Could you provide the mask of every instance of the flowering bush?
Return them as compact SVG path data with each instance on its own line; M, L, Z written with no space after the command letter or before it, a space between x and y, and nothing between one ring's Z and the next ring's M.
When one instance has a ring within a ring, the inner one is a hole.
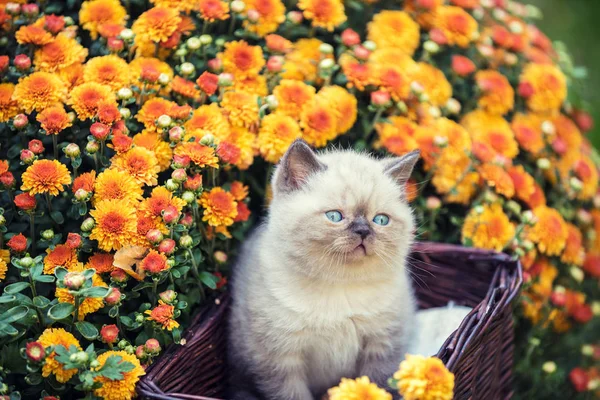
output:
M0 297L1 393L36 398L53 395L130 399L145 368L168 344L181 342L181 332L200 303L226 284L225 265L250 224L250 209L259 209L270 194L266 177L291 143L300 137L317 148L332 142L380 153L403 154L418 147L423 153L422 165L406 188L421 224L418 237L510 252L523 261L527 281L517 314L517 393L527 399L598 390L599 329L600 203L597 156L582 133L591 128L591 119L568 95L581 75L562 46L554 46L532 23L539 11L510 0L304 0L284 3L280 0L152 0L148 2L109 0L50 0L37 3L0 1L0 44L7 55L0 56L0 175L1 196L0 277L4 294ZM432 362L413 359L398 374L397 388L406 396L419 396L419 375L438 368ZM343 382L330 396L340 399L358 389L387 398L365 379ZM440 393L447 397L450 378L440 376Z

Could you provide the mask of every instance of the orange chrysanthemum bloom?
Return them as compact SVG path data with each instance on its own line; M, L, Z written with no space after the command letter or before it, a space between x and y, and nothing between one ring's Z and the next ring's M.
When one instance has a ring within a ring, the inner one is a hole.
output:
M138 41L147 42L155 42L153 43L165 42L175 33L182 20L177 9L173 9L162 7L155 7L142 13L134 23L131 28L136 35L136 44Z
M537 221L534 226L527 230L527 238L536 243L540 252L549 256L561 254L565 246L568 235L568 228L566 223L558 211L552 208L545 206L541 206L534 209L533 211Z
M400 68L394 65L387 64L379 66L375 69L377 76L377 81L381 89L390 93L390 94L395 101L407 99L410 93L410 81L407 74Z
M521 200L525 201L533 195L535 191L535 181L533 177L528 173L525 170L521 165L509 167L507 171L513 183L515 191L516 196Z
M417 126L414 122L405 117L397 116L389 117L389 122L385 122L376 124L375 128L378 134L380 144L389 152L396 155L403 155L411 151L419 148L414 136Z
M22 45L26 45L29 44L37 46L42 46L52 42L54 38L51 33L47 31L42 27L35 25L27 25L23 26L16 32L15 37L18 43Z
M300 120L300 125L302 129L302 137L311 145L317 147L322 147L326 145L328 141L333 140L336 136L338 131L337 126L338 114L336 110L331 108L322 100L316 100L306 105L302 112Z
M419 45L420 37L420 30L419 26L406 12L386 10L375 15L372 20L367 26L368 30L368 39L376 43L378 48L392 47L403 53L412 56Z
M195 86L194 82L190 81L179 76L175 76L171 82L171 90L176 93L186 98L193 99L198 98L200 94L198 90Z
M320 90L317 96L317 99L322 99L327 105L327 107L332 107L336 110L338 118L336 123L337 129L337 134L341 134L350 130L356 121L357 117L357 102L356 97L343 88L338 86L326 86Z
M245 127L249 128L255 125L259 122L259 108L256 95L243 92L228 91L223 95L223 99L221 102L221 106L227 115L230 122L233 126Z
M64 190L64 185L71 184L71 177L69 171L65 165L56 160L49 160L41 159L33 162L22 175L23 183L20 190L28 191L30 195L41 194L48 194L55 196Z
M258 74L265 64L262 50L260 46L252 46L244 41L233 41L225 44L225 51L219 55L222 60L224 71L232 73L237 79Z
M525 66L520 77L520 85L527 85L531 93L526 99L528 108L535 112L550 112L558 110L561 106L565 99L567 94L567 84L565 76L557 66L544 64L538 64L530 63Z
M125 28L126 27L120 24L110 23L104 23L106 24L99 25L98 28L98 32L100 36L106 39L113 38L117 37Z
M482 110L476 110L465 115L461 121L461 125L470 133L472 140L483 143L488 145L498 154L509 159L513 159L518 153L519 149L513 133L507 121L500 116L494 115Z
M393 378L398 381L398 392L402 395L404 399L411 400L417 399L426 400L451 400L453 397L453 392L455 381L454 374L450 372L439 358L435 357L426 357L419 355L407 355L405 360L401 362L398 371L394 373ZM382 397L377 400L387 400Z
M501 166L493 164L484 164L479 167L478 171L482 179L486 182L488 186L493 187L497 193L509 198L513 197L515 193L515 188L511 176Z
M11 119L18 114L19 110L18 102L12 98L15 89L15 85L11 83L0 83L0 122L7 122Z
M86 63L84 70L84 82L94 82L111 87L115 91L125 87L129 87L131 80L130 69L125 60L115 55L106 55L108 56L97 57L93 58Z
M8 266L5 260L1 258L0 259L0 282L4 280L6 278L6 274L8 270Z
M213 22L217 20L227 20L229 17L229 4L220 0L199 0L196 7L199 15L202 19L209 22Z
M119 0L90 0L82 3L79 15L79 22L82 27L90 32L91 38L95 40L98 36L98 30L101 25L109 23L116 24L124 26L127 18L127 12Z
M510 83L506 77L497 71L491 70L484 70L476 73L475 78L477 85L482 93L478 101L478 106L493 114L501 115L505 114L514 107L514 91Z
M145 375L145 370L140 364L139 360L136 356L125 351L119 351L109 350L99 355L97 360L101 365L97 368L102 368L110 356L117 356L121 358L121 362L128 362L134 367L126 372L122 372L122 379L113 380L102 376L95 377L95 382L102 384L94 390L94 394L100 398L107 400L122 400L135 398L136 392L136 385L141 376ZM181 1L184 3L192 3L188 1Z
M404 53L400 53L392 47L385 48L378 48L374 51L373 51L369 57L369 63L377 68L385 66L393 66L400 69L405 74L409 74L417 65L417 64L412 57Z
M323 42L315 38L311 38L309 39L301 39L294 43L293 51L289 52L286 57L282 72L280 74L283 79L292 79L312 82L317 80L317 67L318 63L321 58L321 54L319 48Z
M68 246L64 244L59 244L53 249L47 249L46 252L47 254L44 258L44 263L43 272L46 274L53 274L56 267L63 267L69 270L73 270L78 264L77 254L75 250Z
M472 142L469 133L461 126L455 122L446 118L438 118L429 125L421 125L415 130L414 137L422 153L425 164L425 168L428 169L436 162L441 152L453 152L457 151L467 153L472 149ZM436 143L440 141L445 142L447 147L441 147ZM395 121L398 119L394 118L391 120ZM397 121L404 121L401 118Z
M312 26L321 28L332 31L338 26L345 22L347 18L345 14L344 5L341 0L299 0L297 5L303 12L304 18L311 20Z
M46 72L35 72L30 75L22 78L16 86L12 95L12 99L17 101L20 108L27 113L32 113L34 110L39 112L49 107L65 101L67 97L67 90L63 81L57 75Z
M106 251L117 250L126 245L133 243L137 233L136 214L135 208L130 201L124 199L122 200L104 200L96 203L95 209L91 210L90 214L96 222L89 239L98 241L98 249Z
M170 268L167 262L167 258L164 254L160 253L155 250L150 250L148 254L145 256L140 265L140 268L144 271L150 274L156 274L164 271Z
M80 175L74 179L73 184L71 189L74 194L78 189L82 189L88 192L93 192L96 176L96 171L90 171L92 172L87 172Z
M449 45L455 45L464 48L468 47L471 42L476 38L478 31L478 24L474 18L462 8L453 6L442 6L435 9L435 17L433 21L433 28L439 30L446 39Z
M242 201L247 198L249 192L249 188L241 182L239 181L235 181L231 183L231 184L229 192L233 195L235 200L239 202L240 201Z
M244 27L247 31L252 32L262 37L276 31L280 24L285 21L285 5L279 0L250 0L246 2L246 9L258 11L258 20L252 24L247 20L244 21Z
M137 201L141 200L143 191L141 185L127 172L111 168L105 170L97 176L94 185L94 192L93 203L99 202L105 200L126 200L132 203L136 203Z
M109 273L113 271L115 267L113 263L114 261L114 255L109 253L102 253L98 252L90 256L86 265L86 269L92 268L96 270L96 273L100 274L105 273Z
M163 186L158 186L153 189L150 197L146 198L141 205L141 210L153 217L160 217L165 208L172 206L176 208L179 213L186 204L186 202L180 198L175 196Z
M443 72L429 64L420 61L410 73L410 79L415 82L419 83L423 87L423 92L427 97L429 102L434 105L440 107L444 106L451 97L452 95L452 87L446 78Z
M156 120L163 115L169 115L172 109L177 104L173 102L160 97L153 97L144 103L144 104L138 112L136 118L139 122L143 123L146 129L152 131L159 130L156 124Z
M314 87L308 85L303 82L294 80L284 79L273 89L273 94L277 100L278 104L277 108L277 112L291 117L298 120L304 106L312 101L315 97L316 92Z
M41 128L45 131L47 135L55 135L61 132L68 127L72 126L72 123L68 115L64 109L63 105L58 105L47 108L37 115L36 120L41 123Z
M218 168L218 158L215 154L214 148L207 146L205 146L197 142L183 142L178 144L174 151L174 154L180 156L187 156L197 166L201 168L207 167Z
M526 114L518 113L513 116L511 123L511 127L517 141L522 148L534 155L538 155L545 147L545 143L543 134L541 128L544 118L536 114Z
M45 348L53 347L61 345L68 349L71 346L75 346L78 350L82 350L79 342L73 335L62 328L46 328L37 341ZM64 383L70 380L78 371L76 368L66 370L63 368L63 364L55 360L56 354L53 350L45 359L44 365L42 369L42 376L46 378L53 374L58 382Z
M462 230L462 240L466 245L481 248L502 251L513 238L515 234L515 227L510 221L507 215L504 213L500 204L496 203L489 205L484 205L482 213L477 209L472 209L467 216L464 222Z
M136 79L141 83L142 71L150 72L157 77L163 73L170 79L172 79L174 75L172 68L167 63L160 60L156 58L150 57L138 57L130 62L129 67L131 72L131 76ZM159 87L157 83L156 87Z
M546 198L543 189L536 183L534 183L534 190L532 195L528 198L523 198L522 201L526 203L530 209L534 209L538 207L546 205Z
M87 297L80 303L78 311L79 321L84 320L85 316L95 312L104 307L104 299L101 297ZM72 293L66 288L58 288L57 286L55 293L56 297L60 303L66 303L75 304L75 299ZM92 277L92 287L107 287L107 285L98 274L94 274ZM85 271L82 263L78 263L77 267L74 268L73 271L81 272Z
M248 130L247 128L241 127L232 127L229 132L222 140L230 143L236 146L240 151L240 156L239 161L235 164L238 169L245 170L253 163L256 147L255 143L256 141L256 135Z
M233 83L232 90L237 91L241 91L245 92L262 97L269 95L269 90L267 84L267 80L265 76L261 75L257 75L255 76L248 76L240 79L236 79Z
M583 141L583 135L572 119L562 114L560 114L550 120L555 129L556 137L557 138L563 141L566 146L566 152L570 153L578 151L582 145ZM550 136L548 138L550 143L555 139Z
M207 222L211 226L228 226L232 225L237 214L237 204L232 194L219 187L215 187L209 192L204 192L199 202L204 209L202 220Z
M140 185L156 186L158 182L157 178L160 168L159 164L154 152L140 146L136 146L129 150L114 156L112 160L112 167L121 171L129 173L132 178Z
M168 234L169 230L162 220L151 216L139 209L136 214L137 226L136 225L137 236L136 245L144 247L152 247L152 244L147 240L146 235L150 229L157 229L164 234Z
M574 224L567 223L568 234L565 247L563 252L561 256L561 261L567 264L572 264L580 266L584 264L585 258L585 250L583 244L583 236L580 230Z
M348 80L347 85L348 88L355 88L360 91L364 91L367 86L373 84L377 84L376 80L377 78L373 66L369 64L364 64L357 62L350 62L342 64L342 70Z
M84 62L88 54L88 50L83 47L74 39L65 34L59 34L54 41L45 45L35 52L35 56L33 62L37 70L48 72L54 72L69 67L74 64L80 64Z
M84 68L83 64L77 63L65 68L58 71L58 75L66 84L68 89L70 90L75 87L84 83L83 76Z
M171 331L175 328L179 327L179 323L173 319L174 315L174 306L169 305L165 303L161 300L159 300L159 305L154 308L155 309L145 311L145 314L149 315L147 319L155 322L159 325L164 329Z
M567 192L572 192L570 185L570 178L573 177L577 179L581 182L581 188L576 193L576 197L581 200L588 200L595 196L598 190L599 174L596 166L592 159L577 152L570 152L560 159L558 163L557 168L560 173L561 178Z
M160 135L156 132L143 131L142 133L138 134L133 137L133 143L137 146L143 147L155 153L161 172L169 168L172 158L173 151L168 143L162 140Z
M270 34L265 37L266 47L272 52L278 53L285 54L293 49L293 44L287 39L279 35L274 34Z
M228 132L230 128L229 122L218 105L214 102L209 105L203 105L201 106L193 112L192 116L184 125L187 135L200 137L195 134L198 132L211 132L216 138L223 138Z
M111 125L116 122L121 120L121 116L118 108L116 104L108 102L102 102L98 107L97 116L99 121L104 124Z
M68 103L76 112L79 119L82 120L90 119L95 117L101 104L110 103L116 103L116 99L115 95L110 87L105 85L94 82L86 82L74 88L71 92Z
M292 118L288 116L275 113L267 116L262 119L260 129L258 135L258 146L261 156L267 161L273 163L277 163L293 142L297 139L301 137L301 132L297 122Z
M438 164L444 166L443 168L436 168L432 178L432 182L438 193L453 196L453 200L447 199L447 201L455 202L464 204L468 202L477 189L480 177L472 168L471 161L468 155L461 151L453 150L451 151L443 151L437 161Z

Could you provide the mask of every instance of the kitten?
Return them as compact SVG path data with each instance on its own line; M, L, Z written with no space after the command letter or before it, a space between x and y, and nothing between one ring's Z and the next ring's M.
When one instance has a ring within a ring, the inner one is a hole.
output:
M419 157L419 152L412 152L402 157L380 160L350 151L334 151L317 155L302 141L297 141L289 148L273 175L273 197L268 218L246 242L234 270L233 283L233 304L230 317L229 360L232 377L232 399L307 400L319 398L344 377L368 376L381 387L387 388L387 381L397 369L408 344L414 317L415 304L405 265L408 252L413 239L414 220L404 193L405 185Z

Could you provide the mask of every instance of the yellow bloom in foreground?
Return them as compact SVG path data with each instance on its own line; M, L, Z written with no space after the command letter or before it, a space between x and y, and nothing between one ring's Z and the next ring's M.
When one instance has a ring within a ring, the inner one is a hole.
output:
M107 169L100 173L94 182L94 192L93 203L105 200L120 200L124 199L133 203L137 201L141 200L143 192L141 185L127 172L116 169Z
M115 55L106 55L108 56L97 57L93 58L86 63L84 70L84 78L85 82L94 82L109 86L115 91L125 87L128 87L131 81L130 69L125 60Z
M303 131L303 138L311 145L317 147L322 147L326 145L328 141L333 140L336 136L338 131L337 126L338 114L335 109L328 107L324 100L316 100L305 106L301 115L300 125Z
M126 152L114 156L112 160L112 166L117 169L129 173L137 183L152 186L157 185L157 178L160 168L155 153L141 146L136 146Z
M368 23L368 39L376 43L377 48L393 47L401 52L412 56L412 55L419 45L420 35L420 29L418 24L412 19L408 13L401 11L395 11L387 10L379 13L374 16L371 22Z
M558 211L552 208L545 206L541 206L534 209L533 212L537 220L534 226L526 232L528 239L536 243L540 252L549 255L559 255L565 247L569 233L567 224Z
M111 87L106 85L95 82L86 82L72 89L68 103L76 112L79 119L82 120L90 119L95 117L98 111L99 106L104 103L112 103L116 104L116 98Z
M249 128L259 122L259 109L257 100L258 96L243 92L239 92L229 91L224 94L221 106L229 116L229 120L232 125Z
M0 281L1 281L5 279L8 268L6 261L5 261L2 259L0 259Z
M507 215L504 213L500 204L495 204L482 206L482 209L476 208L472 209L467 216L464 222L462 233L463 242L478 248L491 249L501 252L515 235L515 227L510 221Z
M102 386L94 390L94 394L106 400L131 400L135 395L135 387L141 376L145 375L145 372L136 356L123 351L114 351L110 350L98 356L97 360L100 364L100 369L104 365L109 357L114 356L120 356L123 362L128 362L133 364L134 368L127 372L122 373L124 379L117 380L113 380L103 377L97 377L95 381L102 384Z
M119 0L92 0L83 2L79 14L79 22L83 28L89 31L91 38L95 40L98 36L98 29L101 25L111 23L109 24L124 25L127 17L127 12Z
M433 357L426 358L419 355L407 355L405 360L401 362L399 370L393 376L398 382L398 390L405 400L451 400L453 397L454 381L454 374L450 373L440 359Z
M65 34L59 34L54 41L45 45L35 52L35 56L33 62L37 70L52 72L66 68L74 64L78 64L84 62L88 54L88 50L82 46L74 39Z
M299 119L302 110L305 105L314 99L315 95L315 88L306 84L301 81L287 79L283 79L273 90L273 94L277 100L278 104L277 109L277 113L287 115L296 119Z
M171 35L175 33L181 21L178 10L161 7L155 7L142 13L132 25L132 29L136 36L136 44L140 41L145 42L151 41L156 43L167 41Z
M82 349L77 339L70 333L61 328L47 328L38 339L38 341L43 347L47 348L51 346L55 346L62 345L68 349L72 345L76 346L80 351ZM57 353L53 352L46 357L44 365L42 369L42 376L47 378L51 374L55 375L57 381L62 383L66 382L79 371L76 369L65 370L62 363L60 363L54 359Z
M339 86L326 86L319 91L317 98L323 99L328 105L337 111L337 134L342 134L348 131L354 124L357 118L357 100L355 96L351 94L345 89Z
M56 103L64 102L67 96L67 90L63 81L55 74L41 72L35 72L24 78L22 78L16 86L12 96L12 99L17 101L19 106L28 114L35 110L39 112L46 108L58 104Z
M19 113L19 109L18 103L12 97L15 87L15 85L11 83L0 83L0 122L7 122Z
M215 187L209 192L204 193L199 201L200 205L204 208L203 221L207 221L210 226L229 226L233 224L238 212L236 203L233 195L219 187Z
M341 383L336 387L329 389L328 392L329 400L391 400L393 395L380 388L374 383L370 382L369 378L365 376L353 379L342 378Z
M56 160L36 160L22 175L23 184L20 190L27 191L32 195L48 193L54 197L64 190L63 186L71 183L71 177L67 167L63 164Z
M345 22L347 18L344 11L344 6L342 0L300 0L298 3L298 7L302 10L305 18L309 19L314 27L320 27L332 31L338 26Z
M521 75L520 80L521 85L527 85L531 90L531 95L526 99L528 108L536 112L550 112L558 110L561 106L567 95L567 85L566 78L560 69L553 65L532 63L525 66Z
M80 304L78 312L78 320L80 321L84 320L85 316L95 312L104 307L104 301L102 297L87 297ZM69 303L74 305L75 301L74 297L67 288L57 288L55 292L56 297L60 303ZM98 274L94 274L92 278L92 287L107 287L107 285ZM83 263L79 263L77 267L71 269L71 271L82 272L84 269Z
M117 250L124 246L133 242L137 234L136 211L135 207L127 200L105 200L98 203L95 209L90 211L90 215L94 218L96 224L91 233L90 240L97 240L99 249L106 251Z
M281 0L248 0L246 3L246 10L257 10L259 17L257 22L253 23L247 20L244 21L244 27L247 31L255 33L261 37L276 31L280 24L285 21L285 13L286 9Z
M302 136L297 122L291 117L275 113L267 116L262 119L260 129L258 135L258 146L261 156L267 161L273 163L277 163L293 142L293 141Z

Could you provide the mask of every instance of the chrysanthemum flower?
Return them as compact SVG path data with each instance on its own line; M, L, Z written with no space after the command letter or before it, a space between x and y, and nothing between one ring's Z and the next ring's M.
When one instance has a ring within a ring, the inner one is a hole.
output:
M513 116L511 123L511 126L518 144L525 150L537 156L545 147L545 143L541 127L544 120L542 116L535 114L526 114L518 113Z
M581 188L576 193L576 198L583 200L588 200L597 194L599 178L598 170L592 159L578 152L573 151L568 153L558 161L557 166L563 185L568 193L573 191L570 187L570 178L575 176L581 183Z
M78 264L77 254L75 250L64 244L59 244L53 249L47 249L46 252L47 254L44 258L44 268L43 270L45 274L53 274L56 267L61 266L69 270L73 270Z
M178 10L162 7L155 7L142 13L132 25L132 29L136 36L136 44L139 40L144 41L150 41L155 43L166 42L176 31L181 21Z
M579 151L583 142L583 135L572 119L562 114L559 114L550 120L555 129L556 138L548 137L550 144L552 140L559 139L565 144L565 152L568 153Z
M169 168L172 158L173 151L167 142L163 141L157 132L153 132L143 131L142 133L138 134L133 137L133 144L151 150L156 156L159 166L161 172Z
M58 71L58 75L66 85L67 89L69 90L84 83L83 76L84 68L83 64L76 63Z
M532 194L529 198L523 198L522 201L526 203L530 209L534 209L538 207L546 205L546 199L545 194L543 190L540 185L534 182L534 190Z
M229 3L219 0L198 0L196 8L200 17L204 20L209 22L213 22L217 20L227 20L229 17Z
M166 234L170 231L169 230L164 222L159 218L150 215L143 210L138 209L136 213L137 224L136 228L137 232L137 238L136 242L138 246L147 247L147 248L152 247L152 244L147 240L146 235L151 229L158 229L161 233Z
M167 262L167 258L165 255L154 250L150 250L148 254L144 258L141 262L140 267L144 271L150 274L157 274L166 270L170 268Z
M237 214L237 204L232 194L219 187L215 187L209 192L204 192L199 202L204 209L203 216L203 221L207 221L210 226L228 226L232 225Z
M65 34L59 34L53 41L45 45L35 52L35 56L33 62L37 70L48 72L54 72L68 67L74 64L79 64L84 62L88 54L88 50L82 46L74 39Z
M105 85L94 82L86 82L76 87L71 91L68 103L76 112L79 119L82 120L90 119L96 116L99 106L104 103L115 103L116 99L115 95L110 86Z
M140 364L140 362L136 356L125 351L117 351L111 350L105 352L98 356L97 360L100 365L98 368L102 368L110 356L119 356L123 360L120 362L127 362L133 365L133 369L122 373L123 378L119 380L113 380L99 375L94 382L101 383L100 387L94 389L94 394L100 398L107 400L129 400L135 397L135 393L136 385L141 376L145 375L144 369Z
M113 254L97 252L92 255L88 260L87 264L85 265L86 269L92 268L95 269L97 274L108 273L113 271L114 267L114 258Z
M125 60L115 55L108 55L90 59L86 64L84 70L84 78L85 82L94 82L109 86L115 91L125 87L128 87L131 81L130 69Z
M293 44L287 39L279 35L274 34L270 34L265 37L266 47L272 52L278 53L285 54L292 50Z
M566 78L559 68L553 65L540 64L530 63L525 66L520 77L520 85L528 85L530 92L526 98L528 108L535 112L546 112L555 111L559 109L566 97L567 93L567 87Z
M226 136L220 140L233 144L240 149L240 155L239 162L235 164L237 168L244 170L248 168L253 162L256 146L255 147L256 135L248 130L247 128L233 126Z
M256 95L243 92L228 91L223 95L223 99L221 102L221 106L227 115L230 122L233 126L237 126L249 128L255 125L259 122L259 109Z
M93 200L94 204L104 200L126 200L132 203L139 201L142 197L143 190L141 186L128 172L117 169L110 168L105 170L98 175L94 184L94 195Z
M314 87L308 85L303 82L294 80L284 79L273 89L273 94L278 101L277 112L291 117L298 120L304 106L312 101L315 97L316 92Z
M427 96L430 103L436 106L441 107L445 105L452 95L452 87L446 78L443 72L429 64L420 61L410 73L410 79L414 82L419 83L423 89L423 93Z
M507 172L511 179L513 183L515 191L516 197L524 201L528 199L534 194L535 190L535 181L533 177L525 171L525 169L520 165L508 168Z
M218 159L213 148L208 146L205 146L197 142L183 142L178 144L173 153L178 156L187 156L197 166L201 168L207 167L218 168Z
M71 346L75 346L78 350L82 350L79 342L73 335L62 328L46 328L37 341L45 348L61 345L68 349ZM42 371L42 376L46 378L53 374L58 382L63 383L68 381L79 371L76 369L65 370L62 364L55 360L56 354L54 351L46 357Z
M438 164L444 166L443 168L436 168L432 178L432 182L438 193L447 195L446 201L467 204L477 189L480 177L472 168L471 161L468 155L461 151L453 149L452 151L443 151L437 161Z
M357 117L357 102L356 97L341 87L332 85L324 87L320 90L317 96L318 99L323 99L328 106L329 107L333 107L337 112L338 119L336 124L337 128L337 134L341 134L350 130L356 121Z
M372 20L367 26L368 30L368 39L376 43L378 48L393 47L411 57L419 45L420 35L420 29L417 23L406 12L386 10L375 15Z
M39 194L48 194L55 196L64 190L63 186L71 183L71 177L67 167L63 164L56 160L49 160L41 159L36 161L26 169L22 176L23 184L20 190L27 191L32 195Z
M248 186L244 185L241 181L235 181L231 183L231 184L229 192L233 195L235 200L239 202L244 200L247 198L249 190Z
M414 134L412 134L422 153L422 157L425 163L425 169L427 170L436 163L441 153L448 152L457 152L468 153L472 147L472 142L469 134L464 128L453 121L446 118L439 118L428 124L422 124L414 128ZM389 119L395 123L400 121L400 128L405 131L410 132L409 125L407 126L406 119L393 117ZM445 147L440 147L438 143L441 140L446 143Z
M328 390L328 400L392 400L392 395L376 385L377 384L371 382L367 376L363 376L352 380L352 379L343 378L338 386L335 387Z
M55 135L61 132L68 127L72 126L72 123L63 106L61 105L55 105L47 108L37 115L36 120L41 123L41 128L45 131L47 135Z
M172 79L174 75L172 68L167 63L160 60L156 58L150 57L138 57L130 62L129 67L131 71L131 76L139 81L141 85L143 71L150 72L158 78L159 75L163 73L170 79Z
M583 265L585 258L585 250L583 244L583 236L580 230L574 224L567 223L567 228L568 234L564 250L561 256L561 261L567 264L572 264L580 266Z
M196 8L196 3L186 0L150 0L151 3L158 7L170 8L179 10L181 12L188 14Z
M241 150L236 144L223 140L219 142L216 151L219 158L223 164L231 164L235 165L239 163L241 156Z
M515 232L515 227L503 211L500 204L496 203L489 205L484 205L482 212L476 209L472 209L467 216L463 224L462 233L463 242L478 248L491 249L498 251L502 251L509 242L513 239Z
M136 118L139 122L143 123L146 129L152 131L159 130L156 124L156 120L163 115L169 115L172 108L177 104L173 102L160 97L154 97L145 102L144 104L138 112Z
M312 82L317 81L317 65L321 58L321 54L319 48L322 42L315 38L301 39L294 43L293 50L286 55L283 70L280 74L283 79L291 79Z
M16 86L12 95L12 99L17 101L19 107L27 113L32 113L34 110L39 112L49 107L65 101L67 97L67 90L63 81L57 75L46 72L35 72L30 75L22 78Z
M260 97L264 97L269 94L269 90L267 86L267 78L263 75L257 75L255 76L249 76L242 78L234 80L232 88L233 91L240 91L249 93Z
M500 155L509 159L513 159L519 152L518 144L515 140L514 135L507 121L500 116L490 114L483 110L475 110L465 115L461 121L461 125L470 133L472 140L484 143L490 146Z
M80 304L78 314L79 321L84 320L85 316L95 312L104 307L104 301L102 297L86 297ZM67 288L58 288L57 286L55 293L56 297L60 303L66 303L75 304L75 298L69 291ZM107 285L98 274L94 274L92 278L92 287L107 287ZM83 272L84 270L83 264L79 263L72 271Z
M346 86L349 88L355 88L360 91L364 91L368 85L377 84L375 71L373 66L369 64L365 64L357 62L350 62L342 64L342 70L348 81Z
M233 41L225 44L225 48L224 52L220 54L223 64L224 71L231 73L237 78L241 78L246 76L257 75L265 64L262 50L260 46L252 46L244 41Z
M515 193L515 187L510 175L509 175L505 169L498 165L486 163L482 165L478 168L478 172L487 185L495 189L496 192L508 198L512 198Z
M514 103L514 91L510 83L506 77L497 71L491 70L483 70L476 73L475 77L476 83L482 92L478 100L478 105L482 108L493 114L502 115L513 109Z
M267 161L273 163L277 163L293 142L301 136L301 132L298 123L292 118L288 116L277 113L270 114L262 119L260 129L258 135L258 146L261 156Z
M198 98L200 94L198 90L195 86L194 82L190 81L179 76L175 76L171 82L171 90L176 93L186 98L190 99L194 99Z
M15 37L18 43L22 45L27 45L29 44L37 46L42 46L52 42L54 39L53 35L47 31L42 27L33 24L31 25L27 25L20 27L18 31L15 33Z
M178 197L174 196L170 191L163 186L157 186L152 190L151 195L142 202L141 208L144 212L153 217L160 217L165 208L172 206L176 208L179 213L186 204L186 202Z
M377 81L381 89L390 93L391 97L396 101L407 99L410 93L410 81L406 73L403 72L399 67L392 65L382 65L375 69L377 76Z
M12 99L13 93L15 89L15 85L11 83L0 83L0 122L7 122L19 113L19 108L17 100Z
M200 140L201 136L196 133L200 132L211 132L216 138L223 138L228 132L230 128L230 125L221 108L215 103L211 103L210 105L203 105L201 106L193 112L192 116L184 125L187 135L196 137Z
M476 39L478 31L478 24L474 18L462 8L453 6L443 6L435 9L435 17L433 20L433 28L439 31L451 46L455 45L464 48L468 47L471 42Z
M157 185L157 177L160 170L157 159L154 152L140 146L136 146L126 152L121 153L113 157L112 162L112 167L130 174L138 184L153 186Z
M405 400L451 400L453 397L454 381L454 376L445 366L440 359L433 357L426 358L419 355L407 355L405 360L401 362L399 369L392 377L398 381L398 390Z
M99 249L106 251L117 250L124 246L133 242L136 234L136 212L134 207L129 200L104 200L99 202L95 205L95 209L90 211L90 215L94 218L96 224L90 235L90 240L97 240Z
M116 38L125 28L125 26L120 24L110 23L105 23L98 26L98 34L102 37L106 39Z
M83 28L89 31L90 35L93 40L97 39L98 35L98 30L101 25L109 23L116 24L124 26L127 16L127 12L119 0L90 0L82 3L79 15L79 22Z
M0 282L3 281L6 277L6 275L8 268L6 261L4 259L0 259Z
M337 126L338 114L336 110L331 108L322 100L315 100L305 106L301 114L300 123L302 130L302 136L311 146L320 147L326 146L327 142L335 138L338 131Z
M155 309L145 311L145 315L146 314L150 316L146 319L153 321L164 329L171 331L175 328L179 327L179 323L173 319L174 315L174 306L166 304L161 300L159 300L159 305L154 308Z
M545 206L541 206L534 209L533 211L537 221L534 226L527 230L527 235L528 239L536 243L540 252L549 256L561 254L565 246L568 235L568 228L566 223L558 211L552 208Z
M341 0L300 0L297 5L303 12L305 18L310 20L313 27L318 27L332 31L338 26L345 22L347 18L345 14L344 5Z
M420 148L414 137L417 126L413 121L405 117L397 116L389 117L389 122L380 123L376 124L375 128L378 134L380 144L389 152L396 155L403 155L411 151Z
M372 52L368 59L370 64L377 68L385 66L392 66L400 69L405 74L409 74L417 65L414 59L410 56L404 53L400 53L392 47L387 47L385 48L378 48Z
M246 10L255 10L258 14L258 20L252 23L246 19L244 22L244 27L247 31L252 32L262 37L276 31L280 24L285 21L285 5L279 0L250 0L246 2Z

